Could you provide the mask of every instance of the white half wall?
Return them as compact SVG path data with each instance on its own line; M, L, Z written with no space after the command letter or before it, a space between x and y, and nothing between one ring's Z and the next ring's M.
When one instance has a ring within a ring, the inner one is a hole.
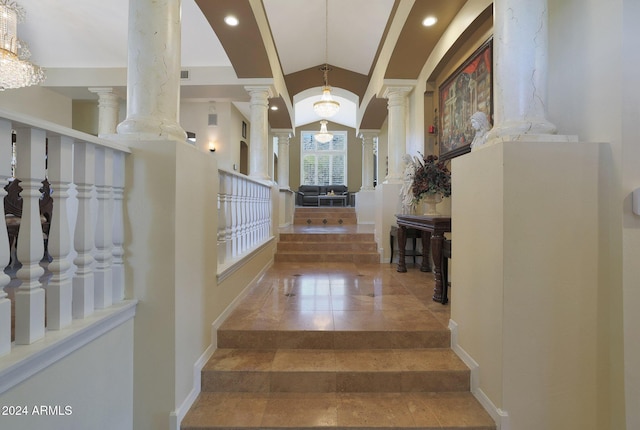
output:
M598 292L601 287L598 283L598 201L599 145L588 143L545 143L508 142L487 147L453 160L452 229L454 233L451 303L451 319L458 324L458 343L478 364L478 386L495 406L508 414L511 428L521 430L555 429L574 430L596 430L598 411L598 325L608 323L599 317Z

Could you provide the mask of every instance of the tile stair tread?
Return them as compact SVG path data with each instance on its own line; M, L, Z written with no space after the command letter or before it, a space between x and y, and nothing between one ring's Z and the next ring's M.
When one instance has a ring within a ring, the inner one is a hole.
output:
M433 430L437 429L464 430L496 430L496 425L470 392L417 393L391 393L201 393L190 411L181 423L182 430L227 429L326 429L369 429L392 428L397 430L412 429Z
M251 371L278 372L430 372L456 371L469 372L469 368L462 361L450 348L370 349L317 350L313 349L257 349L253 350L232 348L221 348L216 351L203 368L203 372L214 371L240 372Z

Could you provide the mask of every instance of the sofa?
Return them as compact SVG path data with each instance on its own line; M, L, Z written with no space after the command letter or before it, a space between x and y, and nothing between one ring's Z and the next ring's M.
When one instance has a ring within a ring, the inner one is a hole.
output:
M296 194L296 206L319 206L319 201L318 196L330 194L332 192L337 196L343 195L348 197L344 205L350 205L348 187L345 185L301 185Z

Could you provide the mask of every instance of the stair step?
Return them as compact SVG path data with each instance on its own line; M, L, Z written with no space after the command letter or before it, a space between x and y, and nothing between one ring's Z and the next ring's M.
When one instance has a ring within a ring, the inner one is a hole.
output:
M374 233L350 233L346 234L326 233L319 233L315 232L313 233L280 233L279 238L279 242L294 242L317 243L321 242L336 243L371 242L375 243Z
M304 218L294 218L294 225L304 225L315 226L328 225L332 226L341 225L357 225L357 218L329 217L306 217Z
M202 391L224 392L229 391L248 392L414 392L469 391L470 370L450 349L433 349L366 349L354 350L280 349L276 350L236 349L217 349L202 371Z
M227 429L340 429L418 429L495 430L495 425L470 392L423 393L419 392L407 393L208 393L202 392L182 423L182 430Z
M380 257L377 252L373 252L327 251L323 253L315 251L303 252L296 251L286 252L278 251L274 256L274 262L281 262L316 263L326 263L349 262L363 264L374 264L380 262Z
M439 348L448 348L450 344L450 332L445 329L398 330L390 331L384 329L374 330L319 331L309 330L261 330L238 328L227 328L223 326L218 330L217 339L218 348L233 349L283 349L377 349L390 348L394 349Z
M327 252L377 252L377 246L375 242L339 242L335 243L327 242L306 242L280 241L277 246L277 252L305 252L311 250L318 253Z

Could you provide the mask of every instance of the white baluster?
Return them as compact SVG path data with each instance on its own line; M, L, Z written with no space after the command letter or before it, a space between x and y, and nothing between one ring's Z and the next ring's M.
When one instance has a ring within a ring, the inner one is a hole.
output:
M15 338L16 344L30 344L43 337L45 329L45 292L39 279L45 271L39 264L44 254L44 245L39 206L41 182L45 174L45 130L26 128L20 128L16 130L17 135L16 158L17 162L16 170L22 179L20 184L23 189L21 193L23 203L17 250L18 260L23 264L16 274L21 283L15 295L16 329Z
M118 302L124 299L124 288L125 282L124 263L123 259L124 253L124 228L123 205L125 173L124 168L125 154L121 152L115 152L113 160L113 173L113 213L112 236L113 238L112 259L113 302Z
M3 187L8 183L8 179L11 175L11 151L12 147L11 142L11 122L4 120L0 120L0 210L4 215L4 198L7 194ZM4 273L4 270L0 270L0 356L8 353L11 348L11 303L7 296L4 287L10 283L10 277ZM4 218L0 225L0 269L4 269L8 264L10 260L10 252L6 224Z
M73 140L68 137L55 136L49 139L48 149L48 174L54 200L54 211L51 221L48 243L48 250L52 260L47 268L52 274L46 289L47 305L47 329L57 330L69 325L72 320L72 289L69 271L71 264L69 257L71 242L67 209L68 192L72 181L72 162Z
M227 221L226 214L227 199L226 190L226 186L227 176L220 173L219 176L219 181L217 201L218 224L217 235L217 250L218 264L223 264L226 260L226 225Z
M112 217L111 196L113 180L113 150L107 148L99 147L95 150L96 160L96 188L98 205L97 212L97 222L95 238L96 251L95 256L96 264L94 272L94 304L97 309L109 307L113 304L111 260L112 256Z
M231 198L232 196L231 207L232 216L231 227L232 249L232 258L239 256L240 240L240 231L239 224L240 220L239 211L239 196L238 194L240 187L238 186L239 178L234 176L232 179L232 191Z
M232 188L233 184L232 182L233 178L229 175L225 174L225 183L224 187L225 201L225 215L226 219L225 228L225 240L226 244L225 251L225 261L232 259L233 253L233 238L232 234L233 212L232 210L233 204Z
M74 146L74 169L78 203L78 212L74 234L74 246L77 253L74 263L77 267L73 280L73 317L77 319L85 318L94 312L94 274L91 267L94 260L92 253L94 246L94 228L91 215L91 197L95 172L95 149L93 144L86 142L77 142Z

